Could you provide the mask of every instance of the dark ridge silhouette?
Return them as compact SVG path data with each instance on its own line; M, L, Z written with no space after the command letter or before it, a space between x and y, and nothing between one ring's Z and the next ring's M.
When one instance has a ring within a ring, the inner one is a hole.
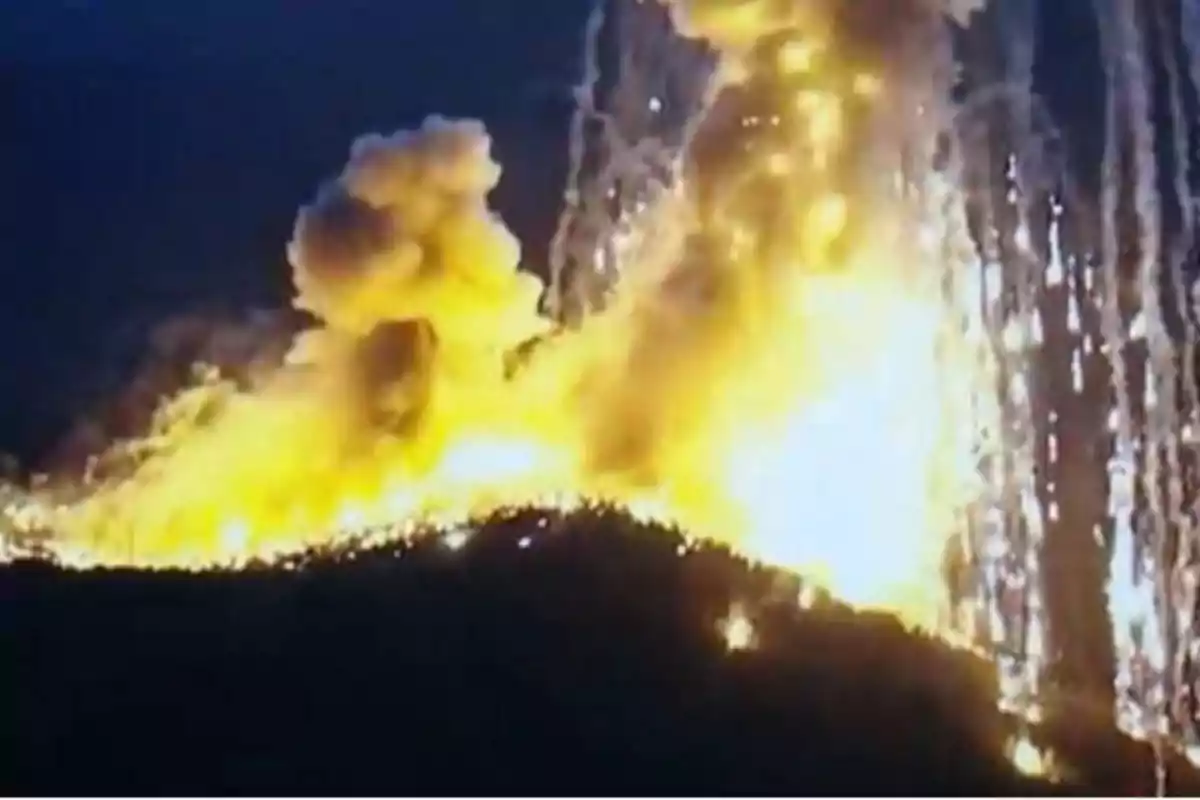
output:
M716 546L691 544L679 534L640 525L618 511L596 510L565 516L534 511L503 514L482 525L460 550L433 534L381 547L313 551L276 564L213 572L66 571L42 562L20 562L0 571L0 704L0 792L22 794L427 793L977 795L1148 793L1154 787L1149 751L1076 712L1033 733L1059 751L1070 782L1056 785L1019 777L1003 756L1014 723L996 711L988 664L931 638L909 632L888 615L854 612L825 599L802 611L797 578L748 564ZM718 629L736 603L755 624L755 648L730 653ZM1196 791L1174 768L1175 792Z

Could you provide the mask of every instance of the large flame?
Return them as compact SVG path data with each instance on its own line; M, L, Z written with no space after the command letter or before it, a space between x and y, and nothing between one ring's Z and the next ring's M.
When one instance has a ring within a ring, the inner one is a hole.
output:
M290 252L299 305L320 322L297 339L285 366L252 393L223 386L196 389L168 403L152 446L55 511L56 551L75 563L206 566L279 553L369 528L425 520L458 522L503 506L606 501L729 543L755 558L808 573L846 600L891 609L917 623L934 624L940 594L939 565L958 510L970 499L973 443L960 412L982 374L945 298L940 276L957 268L938 237L916 237L922 214L893 191L890 174L872 182L849 177L865 107L888 95L883 63L839 54L833 3L811 3L813 20L772 15L779 3L743 2L726 14L698 2L678 5L682 27L724 49L730 87L754 110L729 124L715 107L678 186L638 222L651 244L639 250L611 302L576 328L561 331L536 312L541 285L518 267L519 246L485 204L500 175L481 125L434 118L417 131L358 141L346 169L300 214Z

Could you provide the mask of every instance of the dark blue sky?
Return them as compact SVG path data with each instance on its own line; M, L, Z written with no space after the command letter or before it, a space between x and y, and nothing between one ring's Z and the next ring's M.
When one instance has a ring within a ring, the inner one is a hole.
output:
M8 0L0 6L0 49L6 56L36 61L85 58L156 62L192 59L256 62L273 59L338 59L353 51L422 50L414 57L429 59L453 57L455 40L485 48L479 56L501 49L497 37L518 35L526 44L506 54L509 62L529 61L530 51L545 51L549 48L535 44L539 31L554 38L563 33L563 22L572 27L585 3L574 0L558 0L534 5L508 0L439 0L435 2L382 2L378 0L221 0L197 3L164 3L153 0ZM524 15L512 12L523 7L537 10Z

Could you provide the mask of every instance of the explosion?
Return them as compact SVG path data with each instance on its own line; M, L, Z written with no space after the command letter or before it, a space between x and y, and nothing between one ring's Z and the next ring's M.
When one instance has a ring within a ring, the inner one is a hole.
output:
M939 211L956 191L950 177L934 168L945 55L925 45L943 36L944 14L970 11L921 0L890 3L883 14L873 2L679 1L669 7L680 33L706 40L719 54L714 103L702 111L675 182L637 220L640 238L607 305L568 327L537 312L543 285L520 265L520 246L486 204L501 175L482 124L431 117L416 131L359 139L344 170L300 212L288 251L298 307L316 321L295 339L283 365L248 391L219 380L165 401L151 438L106 454L87 486L44 491L53 551L68 563L198 567L242 563L372 530L395 536L418 522L453 526L506 506L611 503L729 544L751 557L804 573L847 601L891 610L917 625L944 624L941 571L948 542L977 492L979 397L989 377L981 333L964 325L958 293L975 284L960 222ZM947 295L945 276L956 272L964 283Z
M1002 708L1035 725L1050 708L1049 685L1103 699L1121 730L1154 743L1160 769L1168 739L1200 764L1197 598L1200 591L1200 405L1194 363L1200 294L1187 264L1196 251L1194 121L1189 115L1200 76L1199 4L1094 0L1104 86L1103 157L1050 152L1060 141L1034 99L1035 3L991 7L998 63L965 80L951 52L954 26L967 27L986 0L622 0L630 23L612 98L602 102L599 38L609 4L599 0L591 20L563 216L546 265L522 263L520 244L487 205L501 174L481 123L431 117L417 130L359 139L342 171L299 214L288 250L298 311L313 323L289 342L283 363L265 370L263 353L225 343L219 369L199 364L197 384L163 400L145 435L107 447L80 477L57 475L32 487L0 484L4 547L33 538L64 564L234 568L303 549L439 527L450 550L467 543L475 520L506 508L606 504L689 531L806 578L801 607L825 591L985 650L997 667ZM671 119L673 92L662 70L660 29L689 52L681 121ZM736 606L719 630L731 650L756 646L751 622ZM1009 754L1024 770L1046 771L1046 757L1022 734ZM1070 172L1098 167L1098 198L1086 197Z

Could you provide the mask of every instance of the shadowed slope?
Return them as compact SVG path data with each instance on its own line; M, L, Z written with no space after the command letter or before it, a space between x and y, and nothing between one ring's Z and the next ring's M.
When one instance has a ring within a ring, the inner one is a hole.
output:
M8 792L167 793L597 793L1004 794L1054 791L1054 787L1018 778L1002 757L1009 723L994 710L987 665L928 638L906 632L887 616L858 613L824 602L801 611L794 579L748 566L723 550L691 545L675 534L648 530L616 512L594 511L561 518L527 511L491 520L465 542L433 536L374 550L307 554L282 567L208 573L66 572L31 562L0 571L0 623L5 713L0 716L0 788ZM1106 793L1148 789L1153 774L1138 747L1112 740L1097 785L1079 788ZM729 653L719 628L735 604L755 623L755 647ZM1088 734L1073 730L1078 758L1092 759Z

